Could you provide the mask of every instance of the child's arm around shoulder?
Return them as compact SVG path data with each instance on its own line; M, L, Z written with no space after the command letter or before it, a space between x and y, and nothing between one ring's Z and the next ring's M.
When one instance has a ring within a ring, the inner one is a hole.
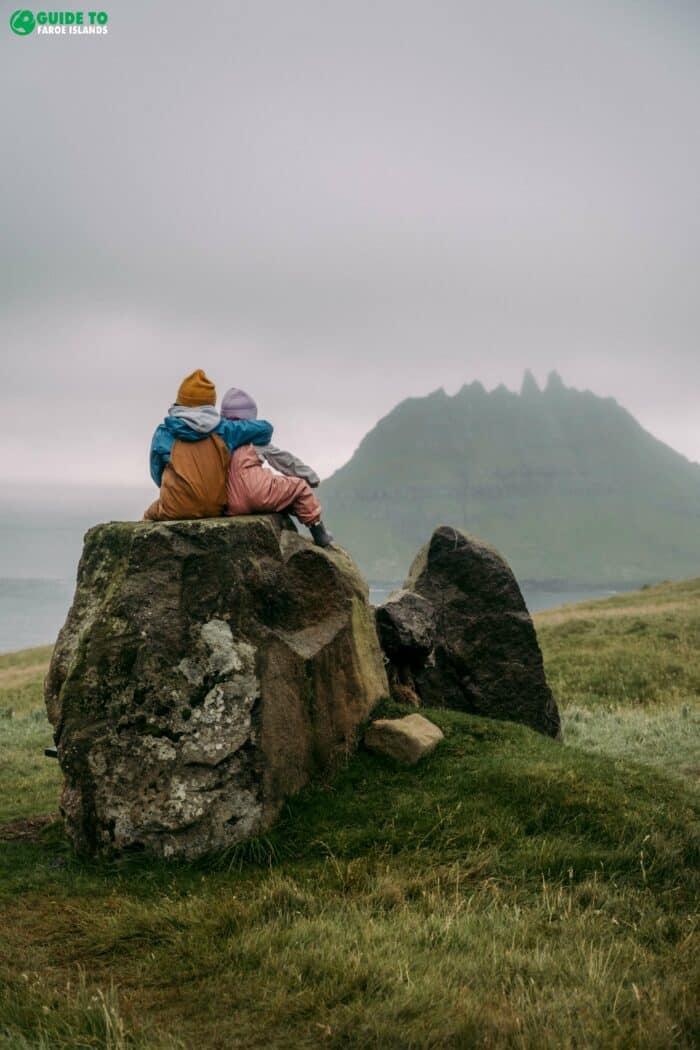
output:
M239 447L251 443L258 446L269 444L273 431L272 425L264 420L230 420L222 419L215 431L223 437L228 449L232 452Z
M164 425L160 424L156 429L152 439L150 451L150 471L151 477L155 484L160 487L164 470L170 459L174 438Z
M310 487L317 487L320 483L320 479L315 471L292 453L272 445L268 445L257 450L274 469L287 476L297 477L306 481Z

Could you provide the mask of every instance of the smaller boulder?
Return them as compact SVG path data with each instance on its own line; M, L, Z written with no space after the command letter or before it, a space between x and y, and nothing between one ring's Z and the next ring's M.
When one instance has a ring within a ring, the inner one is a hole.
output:
M423 669L435 643L437 617L433 604L421 595L406 589L400 589L392 594L386 602L376 608L375 617L378 635L387 663L387 672L391 695L396 702L420 707L420 699L413 676Z
M404 764L414 765L423 757L433 751L444 737L442 731L433 723L419 714L413 714L397 719L381 719L373 721L365 732L364 743L371 750L383 753Z
M384 604L378 607L375 614L378 632L382 648L393 663L404 664L414 671L422 668L433 647L435 639L436 615L432 603L417 593L405 589L401 589L393 593Z

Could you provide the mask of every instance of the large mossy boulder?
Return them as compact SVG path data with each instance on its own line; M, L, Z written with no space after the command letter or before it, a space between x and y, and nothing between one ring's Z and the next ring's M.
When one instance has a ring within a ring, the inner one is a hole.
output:
M162 523L115 523L94 527L86 536L73 605L58 639L46 684L46 701L65 781L61 802L68 830L78 850L91 853L115 849L144 850L155 855L192 857L236 843L271 826L284 801L316 776L329 774L354 745L357 729L389 689L365 584L348 555L338 548L322 550L300 536L285 517L272 515Z
M451 526L439 526L413 561L404 589L377 610L377 621L389 664L392 692L401 700L409 688L423 706L453 708L480 715L519 722L553 737L560 737L560 716L545 677L542 657L532 621L512 570L497 550ZM420 620L415 615L416 595L433 613L434 632L431 652L426 651L425 631L426 609L422 606ZM381 629L388 622L401 625L402 631Z

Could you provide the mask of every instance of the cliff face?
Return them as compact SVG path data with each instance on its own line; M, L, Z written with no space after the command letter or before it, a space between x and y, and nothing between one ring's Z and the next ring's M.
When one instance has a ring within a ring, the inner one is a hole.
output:
M163 523L120 523L98 526L87 533L73 606L58 639L46 685L46 701L65 778L62 803L68 830L77 848L87 852L131 848L165 856L193 856L233 844L270 826L285 800L315 776L330 771L354 745L357 728L388 689L365 584L349 557L339 549L321 550L300 536L283 516L258 516Z

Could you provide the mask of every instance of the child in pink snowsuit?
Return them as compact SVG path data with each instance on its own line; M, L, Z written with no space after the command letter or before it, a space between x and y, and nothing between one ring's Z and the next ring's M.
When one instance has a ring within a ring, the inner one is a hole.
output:
M316 544L325 548L333 542L333 537L321 521L322 507L311 489L319 484L319 478L313 470L292 454L272 445L258 446L248 444L235 449L231 457L227 478L227 515L243 515L253 513L286 511L293 514L309 529ZM257 404L246 392L232 387L222 399L221 415L224 420L255 420L257 416ZM264 468L264 461L284 476Z

